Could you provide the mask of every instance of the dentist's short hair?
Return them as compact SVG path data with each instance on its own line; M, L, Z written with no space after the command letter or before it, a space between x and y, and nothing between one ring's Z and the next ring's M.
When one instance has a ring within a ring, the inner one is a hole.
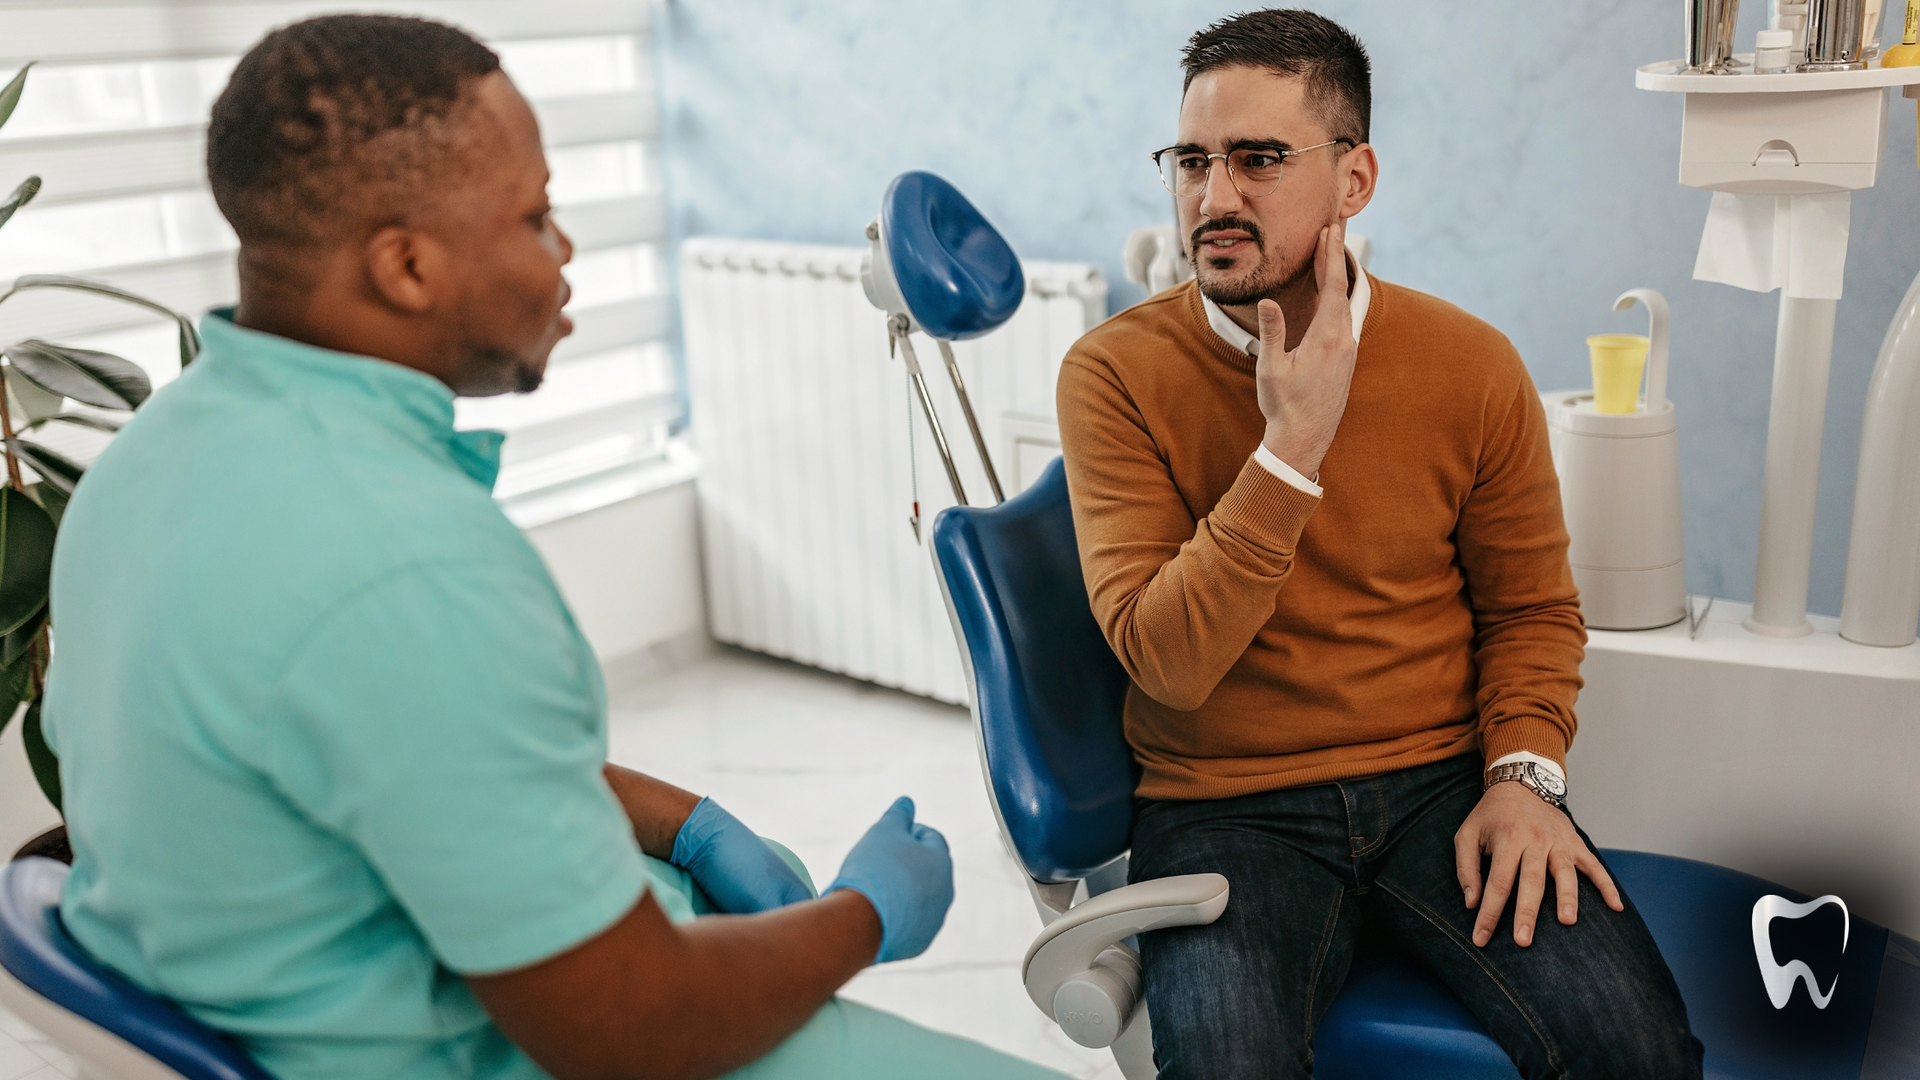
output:
M367 219L400 216L429 193L459 147L459 114L472 81L500 69L497 55L461 29L425 19L383 15L329 15L298 22L269 33L242 58L212 109L207 152L208 175L216 202L243 244L300 249L332 240L366 224Z
M1314 12L1296 9L1269 9L1232 15L1194 34L1183 52L1184 90L1203 72L1234 66L1250 66L1305 80L1307 100L1328 127L1331 137L1370 141L1371 77L1370 61L1362 42L1344 27Z

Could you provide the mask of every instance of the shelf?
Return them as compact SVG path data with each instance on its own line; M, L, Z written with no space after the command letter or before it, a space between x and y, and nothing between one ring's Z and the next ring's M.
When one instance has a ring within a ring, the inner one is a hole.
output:
M1676 59L1641 66L1636 70L1635 83L1637 88L1651 91L1720 94L1755 93L1788 93L1877 88L1920 84L1920 66L1880 68L1877 61L1865 70L1830 72L1792 72L1777 74L1753 74L1711 75L1687 73L1685 63ZM1737 54L1736 59L1751 65L1753 54Z

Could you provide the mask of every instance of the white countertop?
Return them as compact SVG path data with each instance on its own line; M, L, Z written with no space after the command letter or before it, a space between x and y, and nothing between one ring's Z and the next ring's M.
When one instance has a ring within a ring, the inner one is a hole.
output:
M1873 88L1920 83L1920 66L1881 68L1878 60L1871 61L1866 69L1834 72L1790 72L1770 74L1753 74L1750 69L1729 75L1694 74L1687 71L1686 61L1674 59L1641 66L1635 72L1635 86L1644 90L1693 93L1712 93L1799 92ZM1753 55L1736 53L1736 59L1751 66Z
M1920 684L1920 641L1901 648L1885 648L1855 644L1839 637L1837 618L1810 614L1814 633L1798 638L1772 638L1752 633L1741 624L1751 611L1751 604L1716 598L1695 633L1687 620L1659 629L1640 631L1589 630L1588 651L1647 655L1910 681ZM1709 601L1704 597L1690 597L1690 607L1697 614Z

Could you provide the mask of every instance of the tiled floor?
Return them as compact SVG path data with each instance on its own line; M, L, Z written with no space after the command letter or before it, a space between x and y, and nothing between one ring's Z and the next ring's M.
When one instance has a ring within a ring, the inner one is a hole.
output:
M66 1053L7 1011L0 1008L0 1080L63 1080L78 1076L77 1066Z
M845 989L844 996L1056 1068L1083 1080L1119 1080L1111 1054L1075 1046L1029 1002L1020 985L1017 967L1040 924L1019 872L1003 850L979 774L975 742L965 710L725 649L663 676L612 687L611 759L713 797L759 831L782 841L799 854L821 886L830 881L847 850L898 794L915 798L920 819L940 829L950 842L956 865L956 899L941 935L924 956L864 972ZM0 1009L0 1080L55 1080L76 1075L67 1055Z
M950 843L956 865L956 898L940 936L921 958L870 969L848 985L842 996L899 1014L926 1026L969 1037L1082 1078L1120 1080L1112 1055L1076 1046L1029 1001L1020 984L1018 966L1040 924L1020 872L1003 849L981 779L974 737L966 709L951 706L727 649L664 678L613 688L610 758L714 798L751 826L794 849L820 886L830 881L847 851L897 795L914 797L919 819L941 830Z

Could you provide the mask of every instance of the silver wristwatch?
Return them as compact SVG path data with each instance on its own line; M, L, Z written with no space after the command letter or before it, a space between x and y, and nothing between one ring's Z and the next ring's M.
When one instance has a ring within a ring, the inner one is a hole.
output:
M1492 767L1485 771L1485 788L1489 789L1497 783L1512 781L1517 782L1531 790L1543 800L1554 806L1564 808L1567 787L1563 779L1534 762L1513 762Z

